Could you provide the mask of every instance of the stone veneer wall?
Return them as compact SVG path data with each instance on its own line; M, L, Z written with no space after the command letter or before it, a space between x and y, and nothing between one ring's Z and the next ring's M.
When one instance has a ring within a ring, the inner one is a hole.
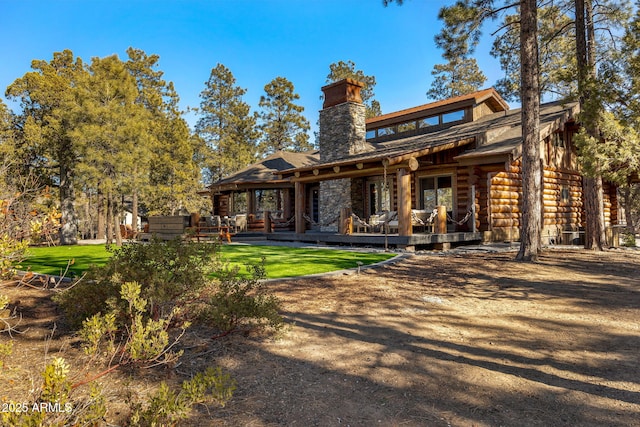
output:
M355 178L351 180L351 190L352 212L363 220L365 217L365 179L361 178Z
M320 162L327 162L342 159L349 155L361 153L367 151L365 113L366 109L364 104L352 102L347 102L321 110L319 117L319 127L320 129L319 140Z
M319 140L320 162L328 162L339 160L351 155L367 151L366 136L365 109L364 104L353 102L345 102L334 106L326 108L320 111L319 122L320 133ZM338 232L338 221L333 221L339 218L341 208L347 207L352 208L352 184L351 179L340 179L338 180L324 181L320 183L319 203L320 209L319 215L321 231Z
M341 208L347 207L351 207L351 179L348 178L344 179L324 181L320 182L319 201L319 208L320 230L330 232L337 232L338 228L340 212Z

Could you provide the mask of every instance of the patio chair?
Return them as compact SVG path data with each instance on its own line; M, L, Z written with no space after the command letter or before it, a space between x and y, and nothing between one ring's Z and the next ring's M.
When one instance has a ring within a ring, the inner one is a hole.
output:
M235 228L235 232L247 231L247 215L245 214L239 214L235 216L234 224Z
M384 211L377 214L371 215L369 219L369 224L375 232L385 232L385 225L389 228L389 223L397 217L397 211ZM397 231L397 219L394 225ZM387 227L387 233L389 230Z

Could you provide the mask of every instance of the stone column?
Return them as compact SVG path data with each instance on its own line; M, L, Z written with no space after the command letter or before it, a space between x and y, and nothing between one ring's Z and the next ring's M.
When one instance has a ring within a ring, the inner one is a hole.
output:
M319 116L319 141L320 161L324 163L341 160L351 155L369 151L366 139L365 107L360 96L360 91L364 85L352 79L346 79L323 87L324 97L324 104ZM338 232L338 226L339 214L342 208L352 208L351 190L351 179L340 179L320 182L320 217L321 231Z

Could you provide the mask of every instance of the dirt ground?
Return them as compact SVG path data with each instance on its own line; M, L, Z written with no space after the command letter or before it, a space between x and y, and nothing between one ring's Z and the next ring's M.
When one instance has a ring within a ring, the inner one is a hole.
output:
M248 337L233 335L211 342L209 332L201 328L189 332L182 343L185 353L175 371L148 371L142 374L118 372L100 380L111 403L108 419L110 425L120 425L130 393L144 394L156 386L158 380L179 381L209 366L221 366L234 376L239 387L224 409L211 404L196 407L186 425L205 426L640 426L640 250L619 250L596 253L574 250L547 250L537 264L514 262L515 253L478 252L410 255L396 263L351 274L268 282L280 298L289 327L276 337ZM22 401L39 380L35 370L60 353L75 366L82 366L83 358L74 336L70 334L49 298L51 292L24 287L6 286L0 290L9 295L23 317L20 328L28 331L15 337L14 354L6 359L1 376L0 401Z

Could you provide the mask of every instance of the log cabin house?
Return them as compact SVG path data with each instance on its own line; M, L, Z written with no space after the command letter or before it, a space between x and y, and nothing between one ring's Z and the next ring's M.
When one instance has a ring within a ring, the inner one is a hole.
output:
M264 213L269 212L273 222L274 228L281 230L294 230L293 221L287 221L292 217L294 203L293 194L294 184L288 179L279 179L275 174L281 171L316 164L320 158L317 151L300 153L277 151L264 159L212 184L206 193L210 195L213 207L213 214L221 218L247 214L246 231L264 231Z
M370 221L385 211L384 243L404 247L432 245L446 246L455 242L484 241L513 241L519 238L522 190L521 179L521 158L522 142L520 109L510 110L508 105L493 88L368 119L360 95L362 83L347 79L323 87L324 102L319 121L319 153L278 153L210 187L215 215L233 214L244 210L254 215L260 215L260 203L255 198L263 197L270 188L276 200L268 207L291 226L295 233L276 233L268 238L350 244L381 244L381 235ZM577 243L583 223L582 179L579 171L573 137L579 128L575 120L580 106L575 102L554 102L541 105L540 123L543 200L543 243ZM605 184L605 212L607 227L617 224L617 203L615 186ZM257 179L245 179L259 168L262 172ZM433 216L424 213L438 212L435 226L430 227ZM292 156L302 156L295 162Z

